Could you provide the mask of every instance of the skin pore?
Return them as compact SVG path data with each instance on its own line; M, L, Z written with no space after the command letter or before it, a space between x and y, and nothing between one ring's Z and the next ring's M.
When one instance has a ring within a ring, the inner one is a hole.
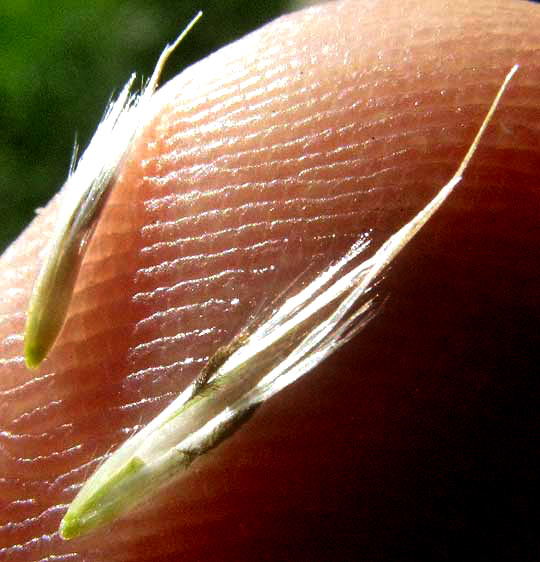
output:
M165 86L156 97L156 114L125 166L107 204L82 267L68 321L50 358L35 372L26 371L22 358L23 317L43 249L55 223L55 200L1 257L0 454L0 560L39 560L55 555L67 560L209 560L346 559L351 548L366 560L417 558L420 553L458 559L467 546L469 555L528 554L533 535L529 487L535 472L528 455L536 413L532 357L538 325L538 161L540 141L540 54L537 48L538 7L524 2L341 2L285 17L206 59ZM310 375L263 406L239 432L138 512L89 537L64 544L54 532L79 486L107 453L158 412L197 375L208 357L227 342L307 269L315 272L331 263L357 238L368 234L373 249L405 222L450 178L470 143L504 75L515 62L522 65L461 185L389 272L380 289L390 297L377 317L359 336Z

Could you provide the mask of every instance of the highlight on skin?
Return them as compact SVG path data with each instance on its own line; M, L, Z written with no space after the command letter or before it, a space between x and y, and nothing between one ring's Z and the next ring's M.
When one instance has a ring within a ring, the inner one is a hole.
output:
M101 216L77 280L66 325L46 363L30 373L22 355L25 312L44 248L54 229L57 201L53 201L0 259L0 561L56 560L104 562L232 560L350 560L350 553L363 560L458 559L530 559L533 521L533 441L539 400L530 383L538 378L532 362L538 325L538 160L540 156L540 60L537 37L538 7L532 3L490 0L443 2L338 1L285 17L195 65L155 93L155 116L124 165ZM520 66L459 187L394 262L376 289L388 299L362 333L296 383L265 404L221 446L196 459L180 481L156 493L149 502L106 527L72 541L63 541L56 530L83 483L119 445L150 421L193 381L210 357L284 293L290 295L304 288L306 280L324 270L365 234L372 240L365 257L423 208L454 173L506 72L516 61Z

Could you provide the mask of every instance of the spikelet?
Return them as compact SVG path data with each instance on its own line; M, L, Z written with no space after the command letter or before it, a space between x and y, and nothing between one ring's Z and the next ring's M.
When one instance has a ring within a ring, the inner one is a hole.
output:
M31 368L37 368L53 346L65 320L80 267L90 239L108 194L118 175L119 170L148 116L149 107L163 67L167 59L201 16L201 11L192 20L172 45L166 47L160 56L150 79L140 93L131 93L136 74L131 76L116 100L110 103L88 146L76 164L74 156L64 188L58 219L58 225L47 248L45 259L33 288L28 311L24 337L24 353L26 365Z
M471 159L509 81L517 69L517 65L511 69L498 92L473 142L454 176L416 216L388 239L368 260L361 258L367 240L357 240L341 259L318 276L300 292L281 303L270 316L251 331L245 330L228 346L218 350L201 376L161 413L110 456L84 485L70 506L60 525L60 535L65 539L73 538L113 520L151 494L159 487L186 470L194 459L206 453L245 423L258 406L311 370L360 331L376 312L375 284L389 265L444 202L460 180Z

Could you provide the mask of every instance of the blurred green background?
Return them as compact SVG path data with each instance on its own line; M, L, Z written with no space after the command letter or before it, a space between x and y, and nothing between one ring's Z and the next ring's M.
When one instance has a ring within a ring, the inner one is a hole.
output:
M187 66L237 38L292 9L292 2L284 0L163 0L159 1L139 0L64 0L60 2L44 2L37 0L2 0L0 4L0 252L17 236L33 217L35 208L45 205L66 179L76 134L81 148L86 146L100 119L111 94L119 91L133 71L148 78L165 43L172 41L200 8L204 11L204 17L167 63L161 84Z

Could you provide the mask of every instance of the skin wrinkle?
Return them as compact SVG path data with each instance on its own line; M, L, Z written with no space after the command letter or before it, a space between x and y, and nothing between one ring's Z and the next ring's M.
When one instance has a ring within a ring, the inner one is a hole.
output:
M396 2L339 2L280 20L190 68L158 92L153 119L115 186L84 262L67 325L49 360L34 374L23 368L20 342L28 296L55 219L56 198L1 258L0 391L12 393L0 401L0 429L22 437L0 440L0 560L40 560L52 555L72 560L207 560L350 559L345 544L366 559L404 559L420 550L448 558L469 530L486 557L504 541L523 553L527 525L518 509L529 496L512 475L527 483L530 465L519 458L527 439L527 352L534 348L528 322L538 318L538 188L537 162L540 143L540 55L536 38L540 15L535 5L502 1ZM72 543L62 543L55 532L64 507L107 452L125 440L127 431L148 421L197 375L205 360L305 270L319 271L351 245L351 235L371 234L370 252L407 220L449 179L469 144L502 78L515 61L522 64L461 185L391 270L381 288L391 297L377 319L355 340L315 372L262 407L248 424L206 459L195 462L191 475L155 497L152 503L112 527ZM500 532L513 517L521 523L517 533Z

